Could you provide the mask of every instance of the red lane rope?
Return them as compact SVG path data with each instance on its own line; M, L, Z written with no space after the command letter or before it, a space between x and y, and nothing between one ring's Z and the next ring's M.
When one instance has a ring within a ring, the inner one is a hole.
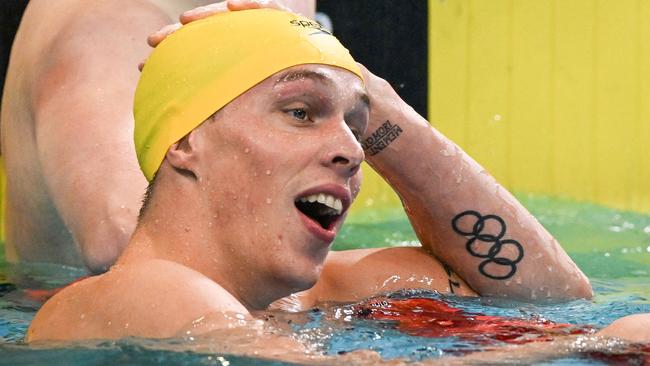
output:
M355 306L356 313L361 317L369 319L384 321L394 321L398 330L410 335L424 337L448 337L455 336L465 340L470 340L484 343L496 340L512 344L522 344L531 342L550 341L557 335L578 334L587 334L592 332L592 328L584 326L580 327L569 324L555 323L545 319L521 319L468 313L460 309L452 307L439 300L426 298L391 299L380 298L365 304Z

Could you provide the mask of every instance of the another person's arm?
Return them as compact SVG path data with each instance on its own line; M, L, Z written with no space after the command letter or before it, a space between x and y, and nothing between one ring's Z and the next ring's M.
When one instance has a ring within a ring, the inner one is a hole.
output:
M135 226L146 182L139 169L133 146L132 99L139 74L135 65L150 51L142 41L150 31L168 23L169 19L154 6L145 1L91 2L82 1L70 4L76 8L66 14L67 18L60 31L54 35L48 48L43 50L41 66L33 71L31 110L34 116L35 139L45 181L57 210L79 247L86 266L93 272L102 271L112 264L126 244Z
M456 145L436 130L399 97L387 82L368 72L366 82L371 100L370 124L363 140L366 159L391 185L399 194L413 226L425 249L448 265L481 295L508 296L523 299L560 299L592 297L590 283L558 243L524 207L484 169Z

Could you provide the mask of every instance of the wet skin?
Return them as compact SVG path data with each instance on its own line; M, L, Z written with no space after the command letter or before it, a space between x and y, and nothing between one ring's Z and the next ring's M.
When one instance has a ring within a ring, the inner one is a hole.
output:
M200 261L195 255L186 265L200 269L249 307L264 308L269 302L293 292L311 287L317 280L331 243L342 223L346 211L359 188L359 166L363 160L364 154L357 139L364 133L368 116L368 103L360 79L348 71L324 66L302 66L271 77L235 100L186 138L185 145L194 145L196 155L191 164L182 160L180 169L185 169L187 182L196 185L197 196L195 209L206 215L189 225L189 230L195 230L195 222L207 223L205 234L211 244L206 248L208 261ZM344 213L326 230L299 211L295 203L298 198L314 193L326 193L342 200ZM165 259L179 261L173 256ZM213 259L218 259L218 266L214 265Z
M209 5L212 0L61 0L55 1L31 0L21 21L21 25L13 45L1 110L2 153L7 174L7 189L5 223L5 257L12 262L28 261L49 262L86 267L92 272L103 272L114 263L126 245L136 226L138 213L146 182L139 168L133 147L133 95L139 76L137 66L152 50L144 41L153 31L177 20L182 12L196 8L182 17L186 21L215 12L277 6L274 2L255 3L247 0L233 0ZM312 18L315 10L315 0L288 0L279 2Z
M110 338L132 335L160 337L173 335L197 318L208 313L232 311L247 314L248 310L264 308L273 301L297 291L311 287L318 279L331 243L359 186L359 166L365 156L358 141L366 127L369 109L362 82L353 73L332 67L311 65L292 68L267 79L239 97L170 148L157 176L150 204L127 248L114 267L107 273L70 286L47 302L35 318L28 335L29 339ZM295 203L299 197L319 192L331 194L343 201L343 213L327 228L315 228L315 223L298 210ZM162 317L168 320L163 325L156 320ZM136 309L148 309L140 313Z

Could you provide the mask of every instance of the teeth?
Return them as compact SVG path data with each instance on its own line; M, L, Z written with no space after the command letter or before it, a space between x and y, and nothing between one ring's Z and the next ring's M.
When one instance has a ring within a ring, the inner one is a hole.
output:
M342 211L342 201L336 197L323 193L315 194L300 198L299 201L304 202L311 202L309 203L317 202L322 204L330 208L334 211L332 214L340 215Z

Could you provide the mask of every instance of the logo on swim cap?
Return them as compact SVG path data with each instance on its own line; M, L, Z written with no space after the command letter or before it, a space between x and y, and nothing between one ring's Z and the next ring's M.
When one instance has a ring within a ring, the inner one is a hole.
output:
M322 34L333 35L319 23L315 21L310 21L302 19L294 19L289 22L294 26L299 26L305 28L309 28L314 29L317 31L308 35L313 35Z

